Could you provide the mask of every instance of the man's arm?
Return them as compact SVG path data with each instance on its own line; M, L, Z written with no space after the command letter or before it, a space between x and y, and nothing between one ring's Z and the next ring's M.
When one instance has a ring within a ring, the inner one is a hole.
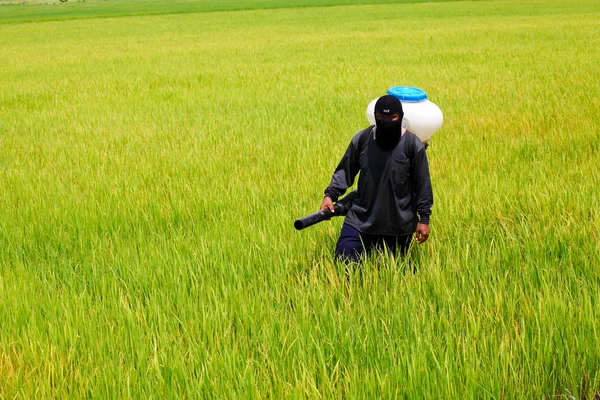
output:
M353 139L349 145L345 153L334 172L330 183L325 192L325 197L321 206L321 210L326 208L333 209L332 203L337 201L339 197L343 195L349 187L353 186L354 180L360 169L359 158L359 154Z
M412 173L415 191L415 197L417 212L419 216L419 223L416 232L416 237L419 243L423 243L428 239L429 233L429 224L431 212L431 208L433 205L433 196L427 157L425 148L421 148L416 155L412 167Z

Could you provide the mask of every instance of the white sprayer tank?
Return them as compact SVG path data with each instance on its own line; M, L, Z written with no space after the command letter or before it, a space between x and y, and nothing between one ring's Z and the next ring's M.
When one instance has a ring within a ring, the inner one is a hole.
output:
M442 126L443 120L443 115L439 107L431 101L427 100L427 96L425 92L419 88L404 86L396 86L388 89L387 94L396 97L401 101L404 114L403 126L413 133L423 142L428 141L435 132ZM374 107L378 99L374 99L367 107L366 114L368 120L371 125L375 125Z

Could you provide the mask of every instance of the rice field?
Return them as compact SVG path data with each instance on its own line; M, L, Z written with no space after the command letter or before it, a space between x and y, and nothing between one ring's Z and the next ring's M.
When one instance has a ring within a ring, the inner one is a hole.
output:
M0 225L0 398L537 398L600 398L600 84L600 9L596 1L480 1L377 4L370 1L289 2L89 1L52 4L2 2L0 9ZM342 219L335 219L298 232L292 221L317 210L331 175L354 133L366 126L365 107L393 85L420 86L444 112L444 124L427 149L435 198L429 242L413 246L405 260L375 253L361 268L348 271L332 258Z

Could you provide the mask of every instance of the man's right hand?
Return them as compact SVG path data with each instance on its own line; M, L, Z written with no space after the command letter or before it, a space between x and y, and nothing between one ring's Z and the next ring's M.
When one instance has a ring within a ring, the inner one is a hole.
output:
M333 214L334 212L334 208L333 204L332 199L326 196L324 198L320 208L320 211L325 211L323 210L329 209Z

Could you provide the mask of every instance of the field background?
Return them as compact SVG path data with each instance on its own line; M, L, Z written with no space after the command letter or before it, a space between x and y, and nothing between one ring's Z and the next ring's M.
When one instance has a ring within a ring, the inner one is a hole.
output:
M402 1L390 0L72 0L62 3L58 0L0 0L0 6L11 6L9 7L0 7L0 24L6 23L97 18L146 15L156 15L221 11L310 7L335 6L358 4L424 3L430 0L406 0ZM435 2L448 1L450 0L433 0Z
M600 180L600 11L597 1L499 1L342 5L331 2L184 2L90 1L83 3L1 5L0 14L0 398L287 398L598 398L600 394L600 206L598 185ZM333 220L300 232L293 231L293 219L317 210L331 174L353 134L366 125L365 106L392 85L421 86L444 112L445 122L428 149L435 198L429 242L410 251L411 264L377 254L347 278L344 267L333 262L332 253L342 220ZM222 8L255 10L217 12Z

